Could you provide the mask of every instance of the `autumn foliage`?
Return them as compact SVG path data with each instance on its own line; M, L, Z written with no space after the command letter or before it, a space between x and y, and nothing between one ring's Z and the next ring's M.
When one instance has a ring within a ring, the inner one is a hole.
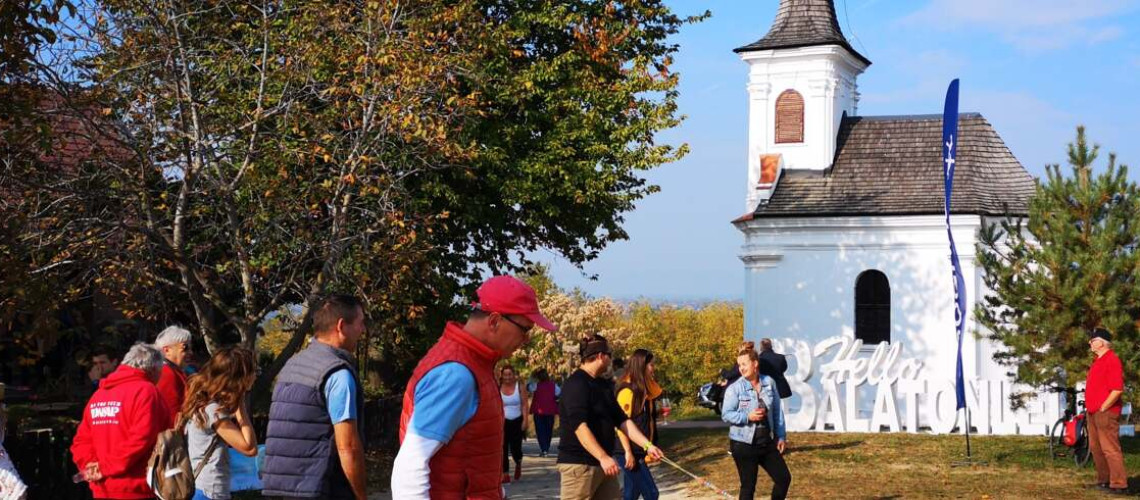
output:
M201 335L208 349L231 343L256 346L269 319L282 310L299 313L282 327L284 345L262 379L262 388L311 330L307 306L328 292L353 293L365 299L370 319L366 357L395 388L479 283L489 274L523 270L536 251L548 251L579 265L597 256L609 243L626 238L623 216L658 188L647 181L644 172L683 157L687 147L660 142L656 134L677 125L678 74L668 71L678 47L668 39L684 25L702 18L677 16L661 1L343 1L221 0L152 4L123 0L79 2L71 16L41 15L42 47L19 57L20 79L0 78L0 91L29 84L61 102L50 110L30 104L20 109L76 124L88 143L109 143L110 154L79 157L80 168L62 169L52 161L51 138L42 153L4 157L0 167L0 192L19 193L19 201L0 206L4 214L27 214L7 235L19 240L0 259L18 281L0 282L0 290L17 290L27 276L59 276L65 286L80 285L142 324L182 323ZM4 310L36 311L46 299L31 289L19 297L2 297ZM0 39L6 46L37 39L17 36ZM4 15L5 24L28 17ZM72 132L50 129L59 138Z
M649 349L656 357L658 379L672 400L692 403L701 384L714 380L720 370L731 365L743 335L743 304L728 302L713 302L695 306L677 306L641 302L622 304L607 298L592 298L579 291L565 292L554 288L541 299L541 309L559 328L558 332L535 331L529 344L520 349L510 362L525 375L544 367L556 380L568 375L578 366L577 339L595 333L600 333L610 341L615 357L624 358L639 348Z

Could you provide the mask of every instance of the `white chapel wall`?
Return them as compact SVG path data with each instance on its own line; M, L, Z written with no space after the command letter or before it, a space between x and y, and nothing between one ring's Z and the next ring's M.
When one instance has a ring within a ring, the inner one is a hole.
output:
M745 337L754 340L764 337L777 339L790 358L813 351L812 372L803 391L812 393L814 401L798 396L789 402L789 421L793 429L866 431L883 425L902 431L950 432L955 426L953 381L956 360L953 309L953 288L944 220L941 216L914 216L906 217L842 217L754 220L744 224L746 240L741 257L746 263ZM968 397L976 430L981 433L1010 434L1043 434L1059 412L1056 398L1040 398L1025 411L1011 412L1006 398L1012 389L1005 372L1009 371L991 360L995 345L968 334L963 343L964 373L975 393ZM891 283L891 339L897 352L867 346L844 355L840 352L854 337L854 288L857 275L872 268L884 272ZM952 221L971 307L984 286L974 264L975 234L982 220L976 216L953 216ZM895 379L909 361L921 367L883 386L881 379ZM842 357L832 368L843 368L845 372L824 374L826 366ZM972 310L967 311L967 331L976 331ZM799 359L790 359L789 375L797 370ZM866 381L866 365L872 365L871 381ZM893 417L887 400L894 399ZM837 383L824 380L825 374Z

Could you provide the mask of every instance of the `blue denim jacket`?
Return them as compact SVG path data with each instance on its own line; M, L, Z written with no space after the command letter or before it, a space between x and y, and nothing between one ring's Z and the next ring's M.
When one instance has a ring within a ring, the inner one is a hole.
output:
M752 385L746 378L741 377L726 388L721 410L722 418L725 422L732 424L729 431L730 440L751 444L753 441L756 425L748 420L748 414L758 407L756 402L758 397L763 400L767 408L767 417L769 424L769 428L773 429L776 440L786 440L785 419L774 381L769 376L761 375L759 381L761 390L758 396Z

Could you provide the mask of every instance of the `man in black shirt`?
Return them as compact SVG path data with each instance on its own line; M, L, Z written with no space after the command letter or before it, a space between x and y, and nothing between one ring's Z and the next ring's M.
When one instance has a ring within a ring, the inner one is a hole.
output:
M771 339L765 338L761 340L761 348L758 355L759 359L759 372L763 375L767 375L775 381L779 397L782 399L791 397L792 393L788 382L785 375L788 367L785 355L776 353L773 348Z
M611 351L605 338L596 334L591 338L582 339L578 352L582 360L579 369L569 376L563 384L559 409L561 420L561 438L557 462L561 480L561 498L568 500L607 500L620 498L621 493L617 479L620 468L608 452L614 448L617 426L621 428L633 443L645 449L648 457L659 459L664 457L663 453L646 438L628 418L618 405L612 389L600 376L609 366L612 360Z

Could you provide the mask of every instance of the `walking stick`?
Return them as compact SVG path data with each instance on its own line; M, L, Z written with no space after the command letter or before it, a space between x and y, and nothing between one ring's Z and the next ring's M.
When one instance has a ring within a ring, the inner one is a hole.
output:
M726 498L734 498L728 491L719 488L707 480L688 471L670 459L663 457L660 459L665 463L675 468L685 474L691 477L705 486L715 491L718 496L722 496Z

